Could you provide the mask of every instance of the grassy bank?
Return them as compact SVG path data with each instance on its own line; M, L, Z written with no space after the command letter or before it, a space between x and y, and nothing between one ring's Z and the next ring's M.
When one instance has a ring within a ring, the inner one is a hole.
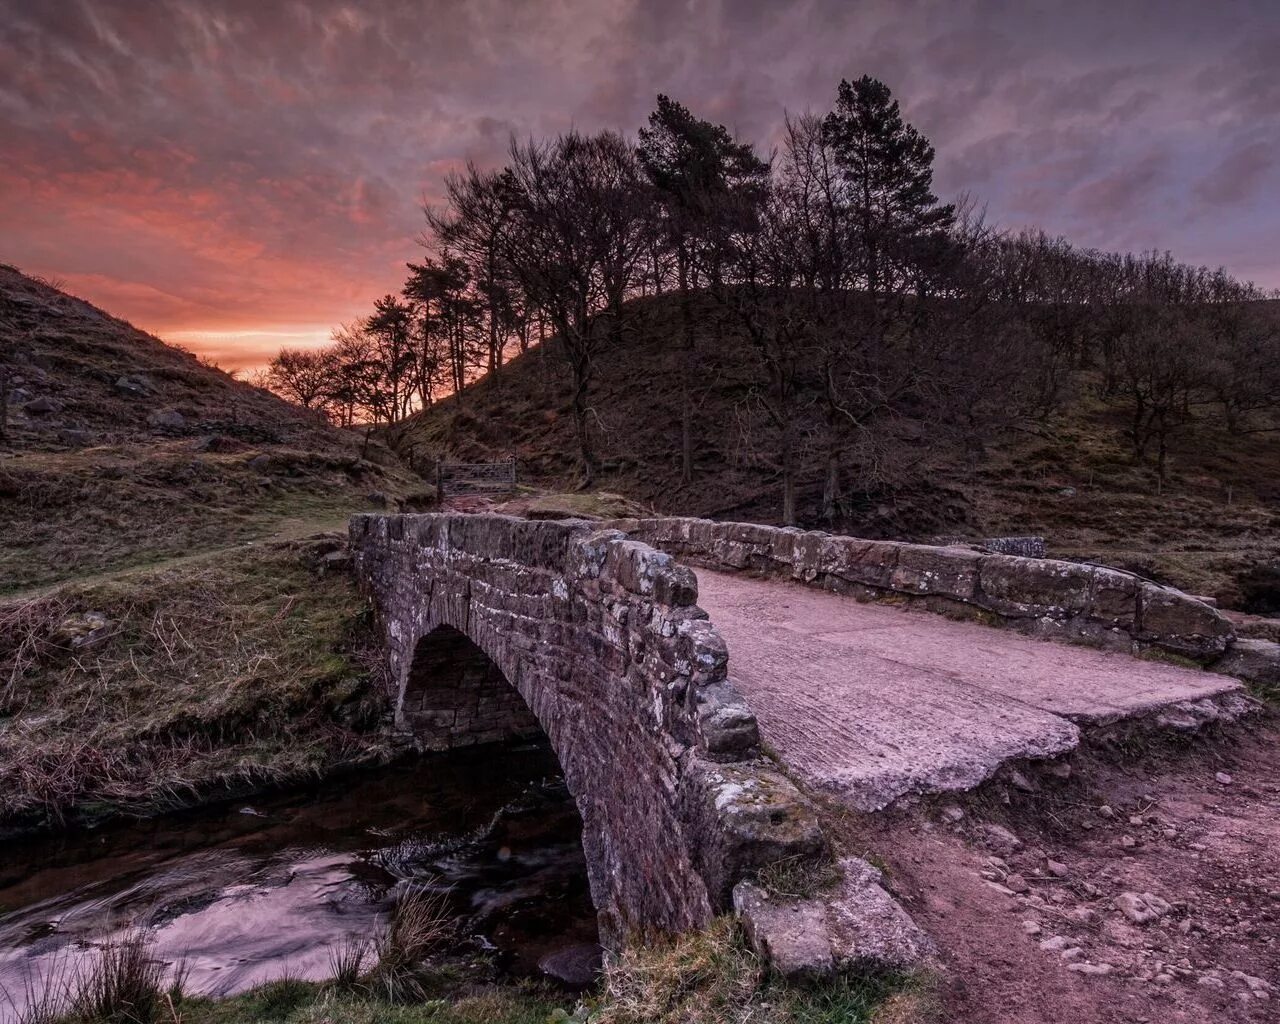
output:
M70 583L30 599L0 602L0 777L0 825L28 827L101 817L115 812L150 813L331 771L340 766L380 759L386 752L378 727L385 703L376 675L382 670L366 604L346 572L324 571L323 552L335 542L302 541L236 548L92 582Z
M448 950L455 937L430 908L411 899L401 904L396 916L367 946L341 948L333 957L334 978L320 984L285 977L233 998L216 1000L188 997L148 956L144 938L136 933L101 952L97 965L69 979L49 979L19 1024L498 1024L902 1024L932 1020L927 987L917 979L853 977L794 985L772 976L744 944L734 921L722 918L702 932L630 948L607 964L596 993L578 997L535 982L495 980L461 966Z
M318 452L287 448L244 447L230 452L195 452L189 440L161 440L148 443L107 446L80 451L32 452L0 463L0 595L92 574L151 564L191 552L343 524L352 511L375 507L371 497L390 504L414 488L411 476L343 452Z
M1051 555L1113 564L1221 601L1224 607L1260 612L1279 606L1280 456L1273 432L1232 434L1208 417L1189 422L1176 438L1166 480L1160 481L1152 465L1136 458L1126 437L1127 418L1101 395L1103 380L1084 370L1071 378L1075 398L1051 418L984 437L981 446L956 444L913 428L909 419L876 427L865 451L852 444L845 460L845 514L830 523L821 513L827 467L821 395L806 382L794 397L799 524L862 536L927 541L940 535L967 538L1031 534L1045 536ZM600 461L597 486L669 514L777 524L781 521L778 430L759 399L770 387L748 340L702 296L694 305L699 332L696 380L691 383L680 347L669 344L681 331L677 304L664 295L632 304L634 331L600 351L590 391L591 425ZM522 480L553 490L571 489L580 477L569 405L573 385L556 341L511 360L497 379L486 378L387 431L387 441L409 463L426 466L440 456L464 462L517 456ZM691 480L682 480L681 433L684 396L690 396L694 453Z

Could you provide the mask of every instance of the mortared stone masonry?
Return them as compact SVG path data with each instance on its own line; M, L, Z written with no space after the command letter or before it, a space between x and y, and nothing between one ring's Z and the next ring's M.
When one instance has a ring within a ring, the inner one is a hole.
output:
M583 820L583 842L592 894L606 941L615 943L629 934L693 929L730 906L733 886L777 859L827 856L813 808L760 752L756 720L727 678L727 647L698 607L694 573L647 545L586 524L442 514L355 516L350 529L356 573L373 597L387 636L398 722L436 750L524 735L537 724L551 741Z

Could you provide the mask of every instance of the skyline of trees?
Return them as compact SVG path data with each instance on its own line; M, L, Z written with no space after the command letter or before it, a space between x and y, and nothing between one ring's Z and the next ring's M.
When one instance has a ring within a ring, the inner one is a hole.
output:
M1015 422L1045 419L1079 396L1082 371L1098 371L1097 396L1123 412L1135 460L1151 459L1163 483L1171 443L1196 416L1219 416L1233 431L1272 429L1257 418L1280 405L1280 338L1255 308L1266 293L1219 270L1187 266L1162 253L1116 254L1080 248L1037 231L1003 232L987 222L969 198L945 204L932 192L933 147L904 117L886 84L866 76L840 83L831 112L787 117L779 151L765 156L663 94L634 141L612 131L512 142L506 167L484 171L471 164L446 179L444 206L425 209L424 259L410 264L401 294L380 297L369 316L339 329L327 350L282 352L264 375L268 387L344 426L393 423L487 375L500 382L505 361L550 338L570 380L569 403L583 487L594 483L598 459L590 396L597 365L635 329L631 297L674 292L679 328L669 343L680 361L680 480L694 479L693 388L699 351L735 332L765 385L753 398L769 426L786 522L795 522L797 444L823 449L823 518L840 519L851 482L862 488L893 465L906 433L973 448ZM708 296L719 314L697 320L692 295Z

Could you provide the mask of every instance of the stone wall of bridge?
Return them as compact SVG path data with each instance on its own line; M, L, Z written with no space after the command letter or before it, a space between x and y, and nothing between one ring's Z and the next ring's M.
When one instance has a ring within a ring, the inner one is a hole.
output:
M592 893L607 941L635 931L688 929L729 906L732 887L775 859L826 855L813 809L760 753L755 719L728 679L726 646L697 605L696 577L667 554L613 531L582 524L440 514L355 516L350 527L357 574L373 597L386 633L399 723L436 749L523 735L536 723L549 738L583 818L583 841Z
M608 525L694 566L775 576L869 600L889 601L971 618L1036 634L1138 653L1151 647L1206 663L1220 657L1234 639L1230 623L1216 609L1181 592L1144 581L1122 571L1054 560L1018 557L958 547L940 547L830 535L822 532L685 518L620 519Z

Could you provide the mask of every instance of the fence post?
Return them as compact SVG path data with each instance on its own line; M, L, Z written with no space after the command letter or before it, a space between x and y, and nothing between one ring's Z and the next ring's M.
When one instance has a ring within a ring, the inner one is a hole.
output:
M436 481L437 501L437 505L442 507L444 499L444 484L443 459L438 459L436 463L436 470L435 475Z

